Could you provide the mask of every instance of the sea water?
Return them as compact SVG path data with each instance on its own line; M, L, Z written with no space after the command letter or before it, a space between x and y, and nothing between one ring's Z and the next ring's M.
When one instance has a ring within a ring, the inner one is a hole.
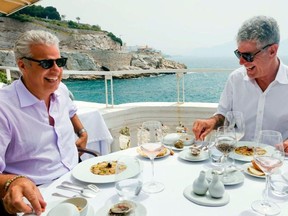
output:
M201 68L224 69L229 70L225 72L192 72L185 74L184 80L185 88L184 97L185 95L185 102L206 102L217 103L223 90L229 74L235 69L240 66L236 57L226 58L207 58L175 57L171 60L186 64L188 68ZM114 104L130 103L135 102L175 102L178 100L177 89L177 80L175 74L161 74L163 75L129 79L113 79ZM86 101L100 103L106 103L105 90L105 80L65 80L64 82L73 94L76 100ZM111 103L111 98L109 98L109 103ZM109 86L109 95L110 93L110 84Z

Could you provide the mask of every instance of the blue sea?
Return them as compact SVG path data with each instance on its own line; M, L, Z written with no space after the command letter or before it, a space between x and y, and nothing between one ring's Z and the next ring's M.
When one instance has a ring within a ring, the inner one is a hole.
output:
M185 74L184 82L185 84L185 102L208 102L217 103L229 75L233 70L239 67L238 60L235 58L204 58L182 57L170 57L169 59L185 64L189 68L202 68L229 69L225 72L193 72ZM113 79L114 95L114 104L130 103L135 102L177 102L177 93L176 74L166 74L164 75L147 77L143 78L125 79ZM105 98L105 84L104 80L63 80L73 94L76 100L86 101L100 103L106 103ZM109 103L111 103L111 98L109 98Z

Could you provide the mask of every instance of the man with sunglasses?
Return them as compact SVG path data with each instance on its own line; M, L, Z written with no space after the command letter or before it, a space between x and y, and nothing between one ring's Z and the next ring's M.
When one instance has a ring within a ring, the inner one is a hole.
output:
M87 141L87 134L76 113L76 108L69 97L69 92L66 86L61 82L63 69L66 64L67 58L61 57L59 49L59 41L57 37L46 31L34 30L23 33L17 40L14 48L15 58L22 75L19 80L14 81L12 84L0 90L0 193L3 200L2 207L0 215L7 215L19 212L29 213L33 211L38 215L45 209L46 204L36 185L45 184L63 175L73 169L78 162L78 155L77 146L85 148ZM23 202L23 197L27 198L31 205L30 206ZM75 132L79 138L75 141Z
M237 69L230 74L227 82L220 99L217 111L214 116L208 119L199 119L194 122L193 129L196 139L202 139L214 129L223 124L226 113L231 110L240 111L243 113L245 121L245 135L242 140L254 140L260 130L275 130L281 132L284 139L288 139L288 69L277 56L280 38L279 28L277 23L273 18L264 16L256 16L244 22L238 32L237 39L238 50L233 51L240 62L241 68Z

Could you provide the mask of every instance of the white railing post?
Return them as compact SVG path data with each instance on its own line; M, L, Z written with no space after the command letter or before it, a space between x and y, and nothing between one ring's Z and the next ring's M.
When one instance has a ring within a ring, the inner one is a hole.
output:
M177 102L178 104L186 102L185 101L185 92L184 77L183 72L178 72L177 70L176 74L177 90ZM181 84L180 86L180 80L182 80L182 88L181 90L180 88ZM180 101L180 97L182 96L182 101ZM179 94L183 93L182 94L182 95ZM182 90L182 93L181 91Z
M11 76L11 72L9 68L4 69L6 70L6 77L8 82L10 83L12 81Z
M105 75L105 92L106 104L106 108L110 107L109 106L109 102L108 87L108 80L110 80L111 97L111 104L113 109L114 105L114 99L113 84L113 77L110 73L109 75Z

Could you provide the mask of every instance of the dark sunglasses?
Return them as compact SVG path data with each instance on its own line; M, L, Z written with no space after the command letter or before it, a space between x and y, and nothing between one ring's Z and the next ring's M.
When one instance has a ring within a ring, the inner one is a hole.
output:
M38 62L40 66L44 69L48 69L52 67L54 65L54 61L55 61L57 66L60 67L64 67L66 65L67 59L68 58L62 57L54 60L54 59L37 60L32 58L27 57L23 57L22 59L26 59L30 61Z
M234 52L234 53L239 60L241 57L248 62L252 62L254 61L254 57L259 53L265 49L273 45L274 44L269 44L263 47L259 50L253 54L251 53L241 53L240 50L239 52L237 48Z

